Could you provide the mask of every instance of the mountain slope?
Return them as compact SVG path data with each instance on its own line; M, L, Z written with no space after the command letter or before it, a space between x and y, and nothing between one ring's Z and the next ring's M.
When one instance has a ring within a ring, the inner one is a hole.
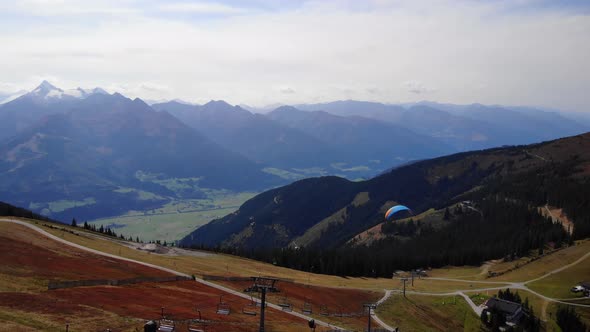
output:
M386 165L393 165L410 160L429 158L454 152L455 150L428 136L417 134L404 127L372 119L355 116L343 117L320 111L314 111L310 112L298 110L292 107L283 106L268 114L268 117L287 126L300 130L331 145L340 152L344 161L354 164L365 164L370 160Z
M175 102L151 105L157 110L167 111L187 124L219 144L256 162L261 162L277 167L312 167L328 164L336 159L336 156L327 144L300 131L288 127L271 120L260 114L253 114L237 106L232 106L223 101L212 101L204 105L186 105Z
M108 94L104 90L97 88L90 90L85 90L80 88L69 91L65 91L52 85L48 81L43 81L37 88L7 103L0 105L0 142L13 136L34 124L42 118L48 115L67 112L80 100L95 94Z
M167 113L155 111L139 99L131 100L119 94L109 95L95 94L74 104L70 112L48 116L37 125L22 132L0 146L0 195L3 199L21 206L36 207L38 212L48 202L78 202L79 207L68 209L63 214L53 217L68 217L73 214L81 218L106 216L130 210L151 207L167 200L165 196L174 196L171 187L162 184L165 180L182 179L184 187L189 188L183 192L190 197L200 197L199 188L223 188L235 190L258 190L277 184L273 177L261 171L262 166L255 164L241 156L223 149ZM141 188L156 194L144 199L137 195Z
M432 157L456 151L456 150L428 136L417 134L403 127L381 121L359 117L342 117L323 112L304 112L291 107L284 106L266 115L253 114L237 106L232 106L222 101L212 101L202 106L186 105L175 102L152 105L157 109L169 112L216 142L231 150L242 154L252 160L265 163L272 167L296 173L302 168L317 168L322 170L319 174L345 174L350 178L373 176L384 169L384 165L391 166L412 160Z
M341 178L333 177L314 178L301 180L290 185L265 192L246 202L235 213L203 226L196 232L186 237L181 243L187 244L191 243L204 244L210 246L221 244L228 246L238 245L248 247L256 247L260 246L279 247L285 246L294 237L301 235L307 229L313 226L315 220L326 214L330 214L337 208L347 204L355 197L356 183Z
M590 133L582 135L535 145L493 149L482 151L464 153L428 160L397 168L385 174L364 182L339 182L333 179L320 178L295 183L289 186L275 189L255 197L246 203L235 213L214 221L196 230L181 242L187 245L202 243L227 246L262 247L267 243L283 246L287 246L314 226L322 222L329 224L320 229L319 233L308 245L329 248L341 246L355 235L383 221L383 212L394 203L407 204L417 213L432 208L442 208L471 195L484 191L480 188L492 188L497 181L526 179L540 172L546 177L560 169L565 169L565 179L556 186L566 186L564 181L587 181L590 175ZM273 227L283 230L281 234L264 242L250 241L257 233ZM317 186L321 186L321 192L332 197L323 197L316 205L306 201L306 197L314 194ZM318 211L312 215L300 216L300 212L291 212L289 206L297 206L301 210ZM322 205L332 200L347 203ZM256 221L255 225L249 226L251 216ZM291 197L276 201L276 197ZM358 196L366 197L359 201ZM319 204L323 209L316 209ZM538 203L539 197L533 200Z

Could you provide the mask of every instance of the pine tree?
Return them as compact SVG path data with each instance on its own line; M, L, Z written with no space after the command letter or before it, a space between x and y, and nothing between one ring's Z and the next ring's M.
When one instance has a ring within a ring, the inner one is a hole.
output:
M514 302L518 303L522 303L521 297L520 296L518 292L519 291L516 291L514 297Z
M450 212L448 207L446 207L444 214L444 215L443 219L445 220L449 220L450 218Z
M76 227L77 227L77 222L75 218L73 218L71 224L71 226Z
M484 309L485 310L482 310L480 317L482 323L487 326L488 324L489 326L488 315L488 311Z

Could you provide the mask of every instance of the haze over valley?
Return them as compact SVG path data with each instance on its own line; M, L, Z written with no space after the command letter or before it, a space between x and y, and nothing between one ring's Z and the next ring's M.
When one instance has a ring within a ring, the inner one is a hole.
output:
M0 212L0 331L243 332L357 331L590 332L590 57L590 5L587 1L353 0L98 0L0 0Z
M0 151L2 158L0 199L65 222L75 218L86 221L98 220L125 233L127 225L133 233L147 239L179 240L198 225L231 212L255 193L308 177L334 175L357 181L370 178L397 166L452 153L500 146L533 143L583 133L589 128L587 123L570 119L564 114L528 108L475 105L444 105L428 102L406 105L394 105L356 101L338 101L330 103L282 106L264 114L252 112L220 100L197 105L173 101L148 105L139 98L131 99L117 93L110 94L101 88L65 90L44 81L35 89L0 106L0 122L6 127L2 132ZM166 233L158 232L159 226L171 219L171 215L181 218L177 229L172 228Z

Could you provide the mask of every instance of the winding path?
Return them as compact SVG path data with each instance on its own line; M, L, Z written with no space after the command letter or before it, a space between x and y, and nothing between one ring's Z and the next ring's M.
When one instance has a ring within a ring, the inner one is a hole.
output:
M572 301L579 300L582 298L562 299L552 298L538 293L525 285L545 278L549 276L563 271L580 263L590 257L590 251L577 260L569 264L562 266L547 273L541 276L527 281L520 282L487 281L434 277L422 278L424 279L457 282L462 282L474 284L497 284L503 286L480 288L474 288L462 290L458 290L451 292L430 292L406 291L406 294L437 296L459 296L463 297L475 313L480 316L483 309L482 306L477 306L465 292L472 292L493 291L507 288L525 290L543 299L548 302L553 302L573 306L590 308L590 304L582 304L564 301ZM404 291L397 289L393 290L385 290L385 296L377 302L378 306L387 300L391 296L393 292L401 294ZM385 328L391 331L394 330L385 323L375 314L372 318Z
M380 319L374 311L372 311L373 314L369 316L383 328L388 330L389 331L394 331L395 329L384 322ZM385 294L381 299L376 302L377 307L378 306L384 302L391 296L392 292L392 290L385 290Z
M29 223L14 219L0 218L0 222L8 222L18 224L29 228L40 233L45 236L51 239L75 248L99 255L124 261L131 262L156 269L180 276L191 277L190 275L167 268L152 264L106 253L80 245L58 237L36 226ZM294 311L288 312L282 311L282 308L278 305L267 302L267 306L282 312L302 319L309 320L314 319L316 324L322 326L338 330L344 330L343 328ZM233 295L246 299L250 301L251 297L238 291L198 278L195 281L200 283Z
M552 302L581 307L590 307L590 305L568 302L564 300L570 301L575 299L557 299L549 297L532 290L525 285L545 278L553 274L558 273L581 262L590 257L590 251L577 260L571 263L553 270L539 277L523 282L510 282L474 280L447 278L432 277L423 279L446 281L462 282L474 284L494 284L503 285L497 287L475 288L442 293L438 292L428 292L406 291L406 294L437 296L459 296L463 297L477 315L481 315L482 307L477 305L464 293L471 292L493 291L508 288L524 290L529 292L547 301ZM163 271L180 276L191 277L190 275L164 267L103 252L80 245L60 238L36 226L29 223L14 219L0 218L0 222L10 222L24 226L38 232L51 239L76 248L99 255L124 261L131 262ZM318 325L338 330L345 330L337 326L294 311L288 312L282 311L281 307L275 304L267 302L269 307L290 315L307 320L314 319ZM251 297L238 291L198 278L195 281L200 283L219 290L251 301ZM393 332L394 329L381 320L374 312L371 318L383 328ZM377 302L377 306L389 299L393 293L401 293L401 290L386 290L383 297Z

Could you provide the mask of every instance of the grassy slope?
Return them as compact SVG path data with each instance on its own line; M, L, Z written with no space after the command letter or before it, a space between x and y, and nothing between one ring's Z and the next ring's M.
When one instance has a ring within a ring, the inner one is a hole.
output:
M342 208L331 215L325 218L310 228L301 236L293 240L293 242L300 246L307 246L318 240L321 237L322 233L328 230L328 228L334 224L345 222L346 214L346 208ZM359 192L350 204L356 207L364 204L369 201L369 197L368 192Z
M564 265L571 263L575 261L590 251L590 239L583 241L579 241L576 245L557 251L538 260L532 262L506 274L489 279L495 281L514 281L519 282L531 280L541 276ZM496 270L501 271L515 264L515 262L508 262L501 265L497 265L489 270ZM580 263L577 267L584 266L590 266L590 260L587 260ZM590 279L590 275L587 271L586 274L577 276L583 280L585 275L586 279ZM567 273L571 269L566 269L563 273ZM570 285L567 289L571 288L574 285ZM577 280L573 283L581 281ZM551 294L544 294L549 296Z
M493 261L479 267L473 266L467 266L457 267L451 266L429 271L429 276L435 277L463 279L500 282L498 281L515 282L522 282L537 278L552 270L575 261L590 251L590 240L577 241L575 246L556 251L528 264L523 264L529 261L531 257L535 257L537 253L533 253L530 257L525 257L511 262ZM521 267L496 277L487 278L487 271L504 271L514 267L517 263ZM590 275L587 273L579 276L583 279L590 279ZM581 262L580 265L590 265L590 261L585 262ZM544 295L551 296L550 292ZM576 282L582 281L578 279Z
M199 276L207 274L218 275L250 276L263 275L270 275L280 278L290 279L302 283L310 283L322 286L340 287L381 290L385 288L392 288L399 289L401 284L398 279L372 278L347 278L335 276L314 274L275 266L265 263L233 256L219 254L200 256L171 256L152 254L130 248L121 244L116 244L109 241L101 240L95 237L73 235L59 230L43 227L46 231L72 242L105 252L154 264L174 269L178 271ZM442 292L458 289L469 289L470 282L457 282L426 280L421 281L429 284L428 289ZM74 230L82 234L86 233L78 228ZM64 229L72 230L71 226L63 226ZM415 282L418 291L419 283ZM40 221L37 225L43 225Z
M471 309L464 299L458 296L454 297L421 296L409 295L405 298L400 295L395 295L390 298L377 309L377 315L390 326L397 327L402 331L480 331L480 323L479 319Z
M77 265L86 263L85 256L94 256L78 250L64 250L62 245L22 226L0 222L1 234L15 239L14 246L32 243L36 249L17 257L2 255L11 262L10 267L0 266L0 304L0 323L4 330L19 331L63 331L66 323L70 324L70 331L92 331L101 326L111 328L117 331L135 331L143 325L145 320L131 317L150 317L150 314L158 315L160 305L170 307L172 311L183 311L193 315L193 305L218 301L218 291L209 289L205 290L191 282L184 282L196 286L191 295L188 288L180 288L173 283L151 284L142 284L118 287L85 287L55 291L47 291L47 280L55 278L70 278L77 273L86 273L91 278L96 278L101 273L86 272L86 269L64 269L62 262L55 262L64 259L77 260ZM268 331L299 331L307 322L270 310L267 321ZM25 276L37 274L38 267L45 265L49 259L57 266L56 270L46 270L42 287L37 287L37 280ZM144 299L141 303L133 303L134 296L125 297L124 292L142 293L145 298L160 296L155 305ZM257 325L257 317L234 315L228 324L246 321L253 326ZM237 301L233 296L228 297L234 311L238 311L246 300ZM109 269L130 269L129 264L113 264L112 259L107 259ZM20 258L27 258L18 269L12 269ZM137 265L142 269L149 269L153 276L161 274L159 270L154 270ZM115 295L125 298L130 302L114 299ZM204 315L211 315L210 304ZM214 331L220 331L224 325L215 327ZM99 265L97 261L91 264L94 269ZM5 239L4 243L8 246L12 241ZM178 297L180 291L189 295ZM167 295L173 290L177 293ZM111 274L112 278L116 278L116 274ZM115 293L106 295L109 291Z
M207 274L251 276L256 275L271 275L281 278L293 279L297 282L325 286L369 289L380 290L385 288L392 289L401 289L401 281L394 279L347 278L332 276L311 274L287 269L254 261L226 255L208 255L204 257L184 256L168 256L145 253L108 241L86 236L77 236L58 230L43 227L48 231L67 240L110 253L172 268L182 272L198 275ZM493 278L489 280L520 281L575 260L585 253L590 246L590 241L585 241L574 247L568 248L517 269L498 278ZM438 317L461 317L462 309L456 309L464 304L458 297L456 306L445 306L435 301L441 301L444 297L423 296L411 295L414 302L413 308L397 303L405 310L422 310L426 312L432 311ZM470 289L471 283L467 282L424 280L416 279L414 287L408 286L409 290L436 292L444 292ZM482 275L482 269L475 267L457 267L445 269L437 269L429 272L432 276L447 277L456 277L474 279ZM551 305L531 294L526 294L535 308L536 313L547 319L551 317ZM392 319L403 316L410 328L414 324L427 324L406 315L399 316L397 309L392 309ZM459 324L463 329L472 330L473 326L470 319L454 319L450 324ZM553 287L561 287L562 282L558 279L548 279L547 284L557 283ZM489 284L473 284L474 289L489 286ZM582 270L586 271L587 262L583 262L579 265ZM583 317L590 317L586 309L581 309ZM379 310L388 311L387 306L383 305ZM80 229L76 229L80 234L84 234ZM564 273L575 271L567 269ZM549 319L550 326L555 324ZM44 223L31 221L40 225ZM68 225L65 229L72 229ZM553 256L559 254L563 256Z
M558 273L554 274L528 285L532 289L547 296L558 298L569 298L578 297L581 295L570 292L570 288L582 281L590 281L590 259L585 259L587 260Z
M350 330L357 331L366 326L366 316L362 312L364 303L373 303L380 299L384 294L382 291L372 291L323 287L314 286L307 284L297 284L293 283L279 282L278 286L281 292L277 293L271 293L267 294L267 300L273 303L280 303L286 300L291 304L293 311L300 312L304 306L306 299L312 306L312 311L311 316L316 319L331 323ZM226 281L220 283L235 290L242 291L252 284L249 282L235 282ZM325 305L330 315L326 316L321 314L321 305ZM333 315L339 312L346 314L350 314L350 317L337 317Z
M109 312L93 308L81 315L71 315L67 318L46 314L33 313L26 311L3 308L0 312L0 322L4 331L17 331L21 332L32 331L43 331L52 332L65 331L65 326L67 322L70 326L70 331L91 331L96 330L97 326L105 326L114 327L121 331L127 331L131 332L136 331L137 326L141 326L142 320L119 316Z

